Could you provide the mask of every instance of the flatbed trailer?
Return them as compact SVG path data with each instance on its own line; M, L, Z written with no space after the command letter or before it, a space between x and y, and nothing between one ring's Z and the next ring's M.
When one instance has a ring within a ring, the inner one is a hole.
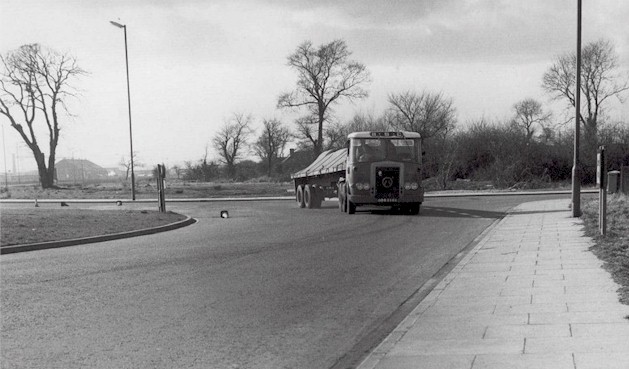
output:
M348 135L348 147L335 151L331 150L323 152L307 167L291 175L295 186L296 200L300 208L319 208L325 198L338 197L340 210L352 214L356 212L356 207L366 205L379 205L395 207L408 214L418 214L425 193L421 184L422 158L420 135L414 132L356 132Z

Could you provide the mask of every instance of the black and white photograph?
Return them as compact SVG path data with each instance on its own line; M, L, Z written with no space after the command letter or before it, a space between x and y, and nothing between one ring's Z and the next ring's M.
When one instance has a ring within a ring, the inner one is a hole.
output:
M419 369L629 369L629 2L622 0L335 0L0 0L0 368Z

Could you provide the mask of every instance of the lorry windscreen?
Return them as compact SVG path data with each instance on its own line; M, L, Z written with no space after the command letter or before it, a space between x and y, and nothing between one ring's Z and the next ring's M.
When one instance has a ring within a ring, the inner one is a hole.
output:
M419 162L419 140L413 139L389 138L354 138L350 140L350 153L352 162L369 162L389 160L393 161L414 162Z

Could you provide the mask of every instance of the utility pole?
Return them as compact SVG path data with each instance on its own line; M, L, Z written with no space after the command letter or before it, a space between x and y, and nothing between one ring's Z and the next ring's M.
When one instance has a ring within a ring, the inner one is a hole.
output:
M576 75L575 98L575 123L574 146L574 152L572 176L572 217L581 217L581 212L580 190L581 184L581 168L579 150L580 152L580 126L581 122L580 107L580 102L581 70L581 38L582 0L578 0L577 19L577 40L576 63Z

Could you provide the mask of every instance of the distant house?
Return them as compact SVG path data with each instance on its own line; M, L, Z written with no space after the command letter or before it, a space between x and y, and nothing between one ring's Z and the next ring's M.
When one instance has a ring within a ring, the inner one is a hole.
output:
M98 180L108 178L108 170L99 166L88 160L82 159L62 159L55 164L57 181L62 182L75 182L89 180Z
M284 158L278 163L277 168L277 172L285 176L290 177L291 174L296 172L306 167L314 161L314 154L312 150L299 150L291 149L288 157Z

